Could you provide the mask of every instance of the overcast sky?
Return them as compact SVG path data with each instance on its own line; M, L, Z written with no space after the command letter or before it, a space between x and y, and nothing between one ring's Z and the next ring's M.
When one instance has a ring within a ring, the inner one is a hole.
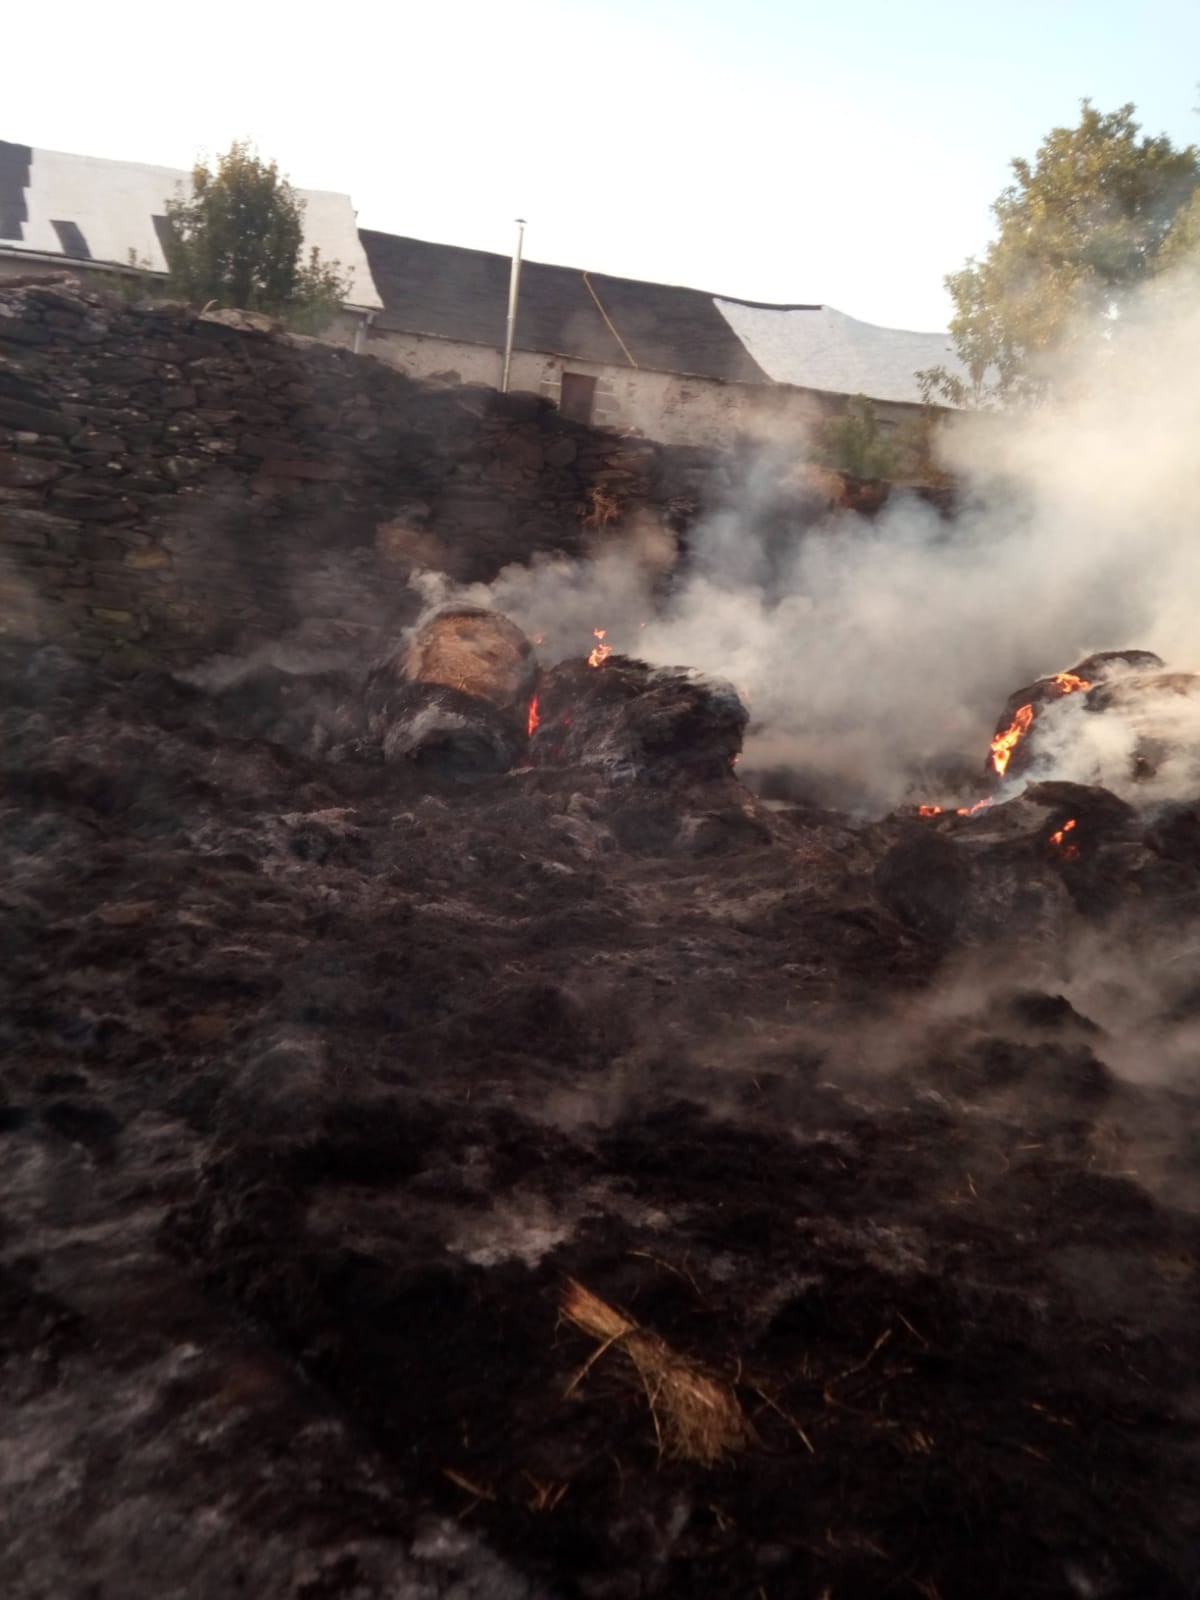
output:
M989 239L989 205L1006 181L1011 156L1032 153L1052 125L1074 122L1083 95L1106 111L1132 100L1147 131L1200 141L1200 3L1196 0L1008 0L991 8L954 0L819 5L785 0L405 0L383 6L210 2L198 8L125 0L118 6L62 1L9 6L4 19L0 138L34 146L179 167L248 135L300 186L350 193L362 226L503 252L512 248L514 216L528 217L528 257L762 300L827 303L862 319L923 330L944 327L950 311L941 279Z

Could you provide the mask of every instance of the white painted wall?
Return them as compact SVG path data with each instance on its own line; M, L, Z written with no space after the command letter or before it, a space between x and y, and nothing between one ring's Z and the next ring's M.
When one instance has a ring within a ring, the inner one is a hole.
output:
M671 444L721 447L741 435L782 443L801 440L812 425L844 408L846 396L781 384L746 384L593 363L517 350L513 352L510 389L538 393L558 404L563 370L593 376L598 379L593 422ZM455 377L463 382L499 387L503 355L497 349L433 337L370 329L363 350L416 377ZM875 408L883 423L895 423L917 414L918 406L881 402Z

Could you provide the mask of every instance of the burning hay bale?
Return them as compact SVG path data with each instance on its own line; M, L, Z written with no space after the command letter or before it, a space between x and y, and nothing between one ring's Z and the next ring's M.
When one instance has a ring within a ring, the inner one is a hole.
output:
M633 1367L645 1391L661 1453L708 1466L714 1465L729 1453L745 1448L753 1440L753 1431L732 1390L673 1349L658 1336L635 1323L573 1279L567 1284L561 1303L562 1315L600 1344L568 1388L569 1395L595 1363L610 1349L618 1349Z
M538 668L533 646L521 629L500 613L476 607L461 605L444 609L428 619L402 651L374 669L373 678L397 673L404 682L442 686L486 701L504 712L527 706L537 681Z
M990 776L1001 779L1023 775L1033 767L1044 741L1033 733L1036 721L1046 709L1076 694L1088 709L1098 709L1091 701L1091 691L1126 677L1162 668L1163 660L1151 652L1139 650L1097 652L1067 671L1045 676L1010 695L998 720L990 745L987 767Z
M537 663L531 643L517 626L499 613L461 605L435 614L419 629L412 640L371 668L363 691L370 724L388 763L408 761L448 778L459 780L507 772L519 761L525 747L527 709L537 678Z
M740 750L748 715L732 685L680 668L656 668L624 656L607 656L592 664L579 658L561 663L544 676L537 699L537 719L532 731L531 756L536 764L555 765L583 764L601 766L614 778L666 784L681 779L710 780L728 776Z
M1142 804L1191 798L1200 786L1200 674L1164 670L1161 659L1147 651L1121 651L1092 655L1070 671L1043 678L1010 697L991 743L989 767L994 776L1061 780L1113 789Z

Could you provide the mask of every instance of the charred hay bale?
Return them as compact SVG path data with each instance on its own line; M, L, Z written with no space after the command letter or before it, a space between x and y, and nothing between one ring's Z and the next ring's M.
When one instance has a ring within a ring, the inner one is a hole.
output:
M732 685L683 668L659 668L622 656L612 656L595 668L582 659L563 661L545 676L539 688L530 752L534 764L577 764L602 767L611 778L662 784L678 780L709 780L728 776L740 751L748 715Z
M1145 900L1159 891L1146 875L1156 862L1143 840L1136 811L1120 797L1102 788L1065 782L1033 783L1008 802L963 816L952 814L907 825L873 872L873 886L880 900L902 923L937 945L1019 939L1027 945L1060 945L1074 919L1103 920L1132 898Z
M403 685L421 684L443 687L487 702L504 712L527 707L537 681L538 666L533 646L522 630L502 614L482 608L458 605L441 610L427 620L402 647L373 667L367 681L368 703L377 707L392 690Z
M892 847L874 870L873 885L882 904L906 926L937 943L953 939L968 909L970 866L964 851L951 840L940 836L932 829L912 830Z
M518 763L525 749L524 730L516 717L497 708L487 700L439 684L418 682L395 687L387 696L386 713L372 712L372 731L380 742L385 762L392 764L407 762L421 770L451 781L469 781L506 772Z

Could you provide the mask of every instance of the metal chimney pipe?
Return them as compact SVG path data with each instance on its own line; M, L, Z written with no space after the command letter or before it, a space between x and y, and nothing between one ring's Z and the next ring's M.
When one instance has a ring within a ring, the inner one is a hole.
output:
M510 370L515 332L525 219L516 219L518 227L518 236L512 260L503 366L500 393L509 392Z

